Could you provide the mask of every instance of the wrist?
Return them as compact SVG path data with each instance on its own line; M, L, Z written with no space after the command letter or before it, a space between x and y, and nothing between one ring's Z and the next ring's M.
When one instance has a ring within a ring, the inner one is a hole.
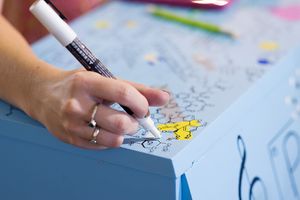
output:
M32 65L34 66L31 71L28 75L30 78L30 82L28 86L28 89L23 99L24 100L23 109L28 115L37 120L41 122L42 122L41 116L43 115L43 109L42 109L44 105L45 99L49 93L49 86L62 76L62 72L63 70L56 68L49 64L39 59L36 59L34 63Z

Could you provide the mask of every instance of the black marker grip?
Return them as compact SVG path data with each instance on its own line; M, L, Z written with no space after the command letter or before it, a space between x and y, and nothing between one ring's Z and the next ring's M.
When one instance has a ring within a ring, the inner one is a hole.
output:
M104 65L101 61L97 59L85 45L77 38L75 38L72 43L66 46L66 47L85 68L86 70L95 72L105 77L116 79L116 78ZM134 114L131 110L131 109L125 106L121 105L120 105L129 115L133 115Z

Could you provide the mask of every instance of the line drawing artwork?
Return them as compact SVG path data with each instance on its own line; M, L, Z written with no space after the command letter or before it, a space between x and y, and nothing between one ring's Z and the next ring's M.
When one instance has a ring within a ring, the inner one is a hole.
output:
M263 181L260 176L255 176L252 178L251 179L246 166L247 154L247 152L245 143L243 139L240 135L238 135L237 140L237 145L239 153L240 156L242 161L241 164L239 173L238 186L238 194L239 200L241 200L245 199L243 193L243 183L246 177L246 179L249 185L248 188L248 198L246 199L250 200L255 199L254 193L254 189L256 185L260 186L263 192L263 199L266 200L268 199L267 190L265 185Z
M285 163L289 176L290 182L295 198L299 199L299 193L296 178L294 173L299 166L300 162L300 136L294 131L289 131L284 137L282 144L282 148L284 157ZM293 141L294 143L296 148L295 153L296 151L296 155L293 160L291 153L288 148L288 145Z
M7 113L4 114L8 117L12 115L13 115L14 111L21 111L19 109L11 105L9 105L9 109Z
M298 67L289 79L287 83L289 86L288 95L284 98L284 102L290 112L290 118L285 124L278 132L270 141L268 145L269 154L271 165L279 195L282 200L286 198L300 200L300 195L299 190L300 184L299 180L300 160L300 134L296 124L300 123L299 122L299 101L300 103L299 96L300 81L299 83L300 71ZM286 187L286 183L290 184L289 185L288 190ZM285 197L287 192L291 196Z
M290 196L287 198L298 200L300 199L299 190L300 184L299 180L300 160L300 134L293 127L296 121L290 119L283 127L271 140L268 145L270 161L271 161L271 165L279 195L281 199L285 199L286 195L284 194L288 193ZM287 183L290 185L286 188ZM287 189L290 191L287 193Z

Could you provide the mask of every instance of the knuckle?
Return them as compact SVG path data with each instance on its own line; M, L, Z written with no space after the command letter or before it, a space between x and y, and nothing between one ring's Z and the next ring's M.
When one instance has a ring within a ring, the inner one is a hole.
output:
M84 72L80 71L81 72L75 72L77 73L73 74L73 76L71 80L71 90L74 92L78 90L78 88L80 88L86 85L86 82L87 80Z
M119 86L118 95L117 93L117 98L124 103L124 102L128 102L132 99L130 99L131 93L131 88L129 86L125 85L120 87Z
M63 105L62 112L64 114L67 116L72 116L81 114L80 113L80 111L78 105L78 101L76 99L72 98L68 100L67 100L65 104Z
M129 122L126 117L122 116L119 117L118 116L115 120L115 124L116 130L118 133L124 133L128 130L127 129Z
M80 82L78 83L85 81L85 74L81 71L74 73L73 77L73 81L76 82Z

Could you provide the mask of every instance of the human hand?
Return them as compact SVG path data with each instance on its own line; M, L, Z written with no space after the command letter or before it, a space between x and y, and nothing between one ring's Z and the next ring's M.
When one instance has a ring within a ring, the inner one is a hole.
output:
M119 147L123 142L124 134L134 134L138 127L137 121L127 113L115 110L110 107L111 102L115 102L128 107L135 113L136 117L142 118L147 114L148 106L160 106L166 104L169 99L169 93L139 84L126 81L112 79L100 76L99 74L81 69L72 71L61 71L47 79L39 81L39 84L34 84L32 91L33 95L32 100L34 107L30 109L30 115L43 123L52 134L63 141L79 147L90 149L103 149L109 147ZM100 130L96 140L96 145L90 142L95 129L88 126L93 110L97 104L99 104L96 112L95 119Z

